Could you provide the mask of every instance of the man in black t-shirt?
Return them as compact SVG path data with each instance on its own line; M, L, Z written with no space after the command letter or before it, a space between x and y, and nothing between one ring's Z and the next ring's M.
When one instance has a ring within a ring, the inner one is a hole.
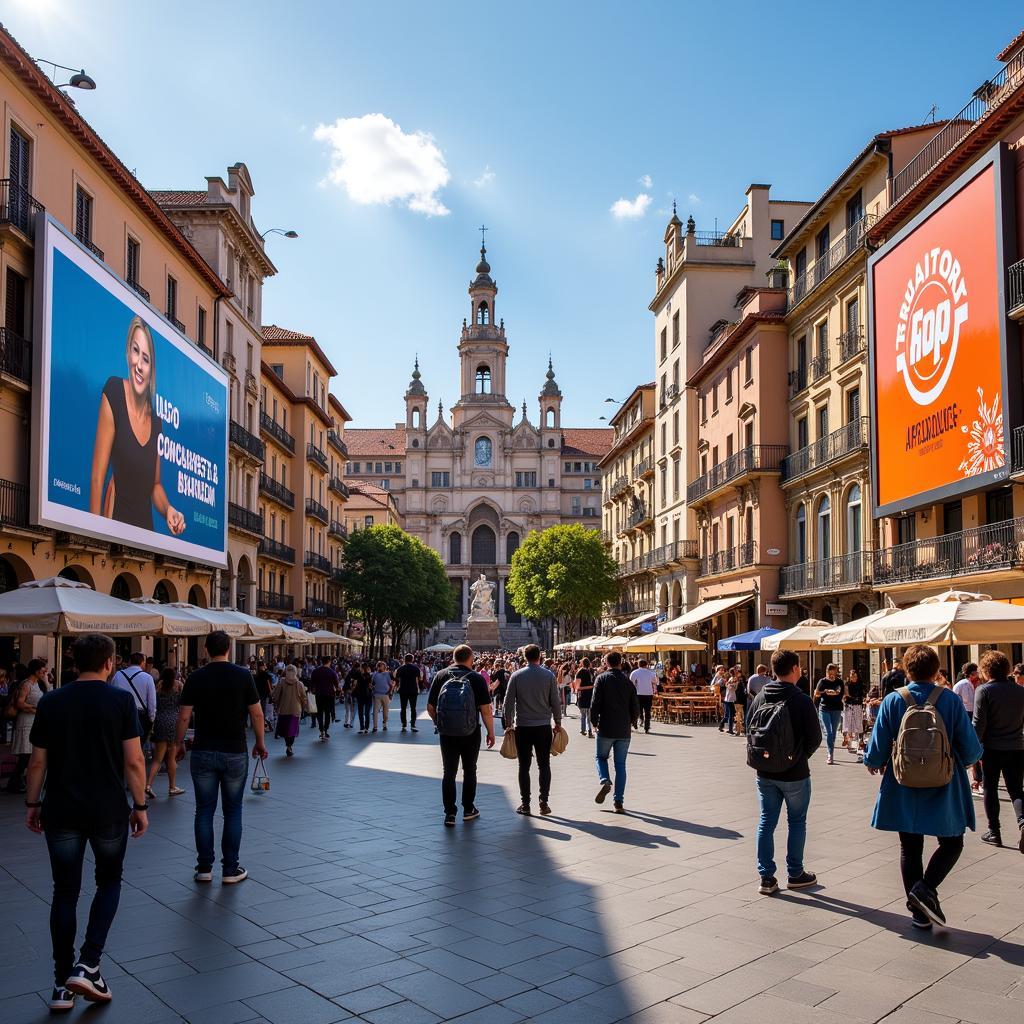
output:
M481 740L479 718L475 730L468 735L448 735L439 731L439 736L443 767L442 794L445 813L444 824L450 827L456 824L456 777L461 760L463 775L462 803L464 821L475 819L480 813L475 804L477 764ZM485 681L482 676L472 670L473 652L469 645L463 644L456 647L453 653L454 664L438 673L434 678L428 696L427 712L436 725L438 703L443 685L450 680L456 681L467 678L472 688L478 712L487 730L487 747L492 748L495 741L490 695Z
M407 654L402 665L397 669L395 674L398 685L398 691L401 707L401 728L404 733L407 727L407 707L409 710L408 724L413 732L417 732L416 722L417 716L417 705L422 669L414 663L412 654Z
M248 768L246 716L250 717L255 734L253 757L266 758L268 754L264 734L264 716L252 675L247 669L229 662L230 637L222 631L213 631L207 637L205 643L209 663L189 675L181 693L176 739L178 761L185 757L184 738L194 711L196 731L189 765L196 799L195 828L197 863L194 878L196 882L211 882L215 854L213 820L219 795L222 801L223 826L222 845L222 882L226 884L241 882L247 877L247 870L238 863L242 829L242 801Z
M145 833L148 823L145 796L145 763L139 738L140 729L134 696L106 683L114 668L114 642L106 636L91 633L77 639L72 650L79 673L77 679L41 697L31 732L32 753L27 773L26 824L33 833L45 832L54 884L50 921L56 981L49 1005L54 1012L71 1010L77 993L91 1002L110 1002L111 993L99 970L100 958L118 906L129 826L136 839ZM86 846L92 847L95 863L96 891L92 901L87 930L77 964L74 960L77 906ZM134 802L130 814L125 798L126 780ZM46 798L39 802L45 776Z

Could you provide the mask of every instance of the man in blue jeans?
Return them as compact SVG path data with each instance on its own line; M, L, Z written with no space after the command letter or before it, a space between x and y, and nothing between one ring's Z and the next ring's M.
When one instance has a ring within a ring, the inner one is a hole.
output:
M774 727L768 726L765 731L773 731L773 743L781 739L790 748L780 752L788 766L776 771L757 769L757 785L760 809L760 817L757 830L757 859L760 878L759 893L769 895L778 891L774 853L774 833L785 803L789 830L786 861L789 889L806 888L817 883L816 875L804 869L803 859L806 836L806 820L811 794L811 784L808 759L822 743L822 733L812 700L796 686L802 674L798 654L781 648L772 655L771 664L774 680L765 684L748 707L748 760L753 744L763 742L758 728L766 716L759 713L764 706L784 703L788 719L788 728L781 716Z
M609 652L605 659L608 670L597 677L594 686L590 712L591 722L597 731L596 748L596 764L600 782L600 787L595 799L598 804L603 803L612 787L609 775L609 757L613 755L615 772L614 805L615 813L624 813L624 795L626 780L626 762L632 730L638 724L641 708L636 687L621 668L622 656L619 652Z
M182 690L176 739L178 761L185 757L184 737L193 714L195 733L190 762L190 770L196 799L195 832L197 863L194 878L196 882L212 882L215 853L213 820L219 797L222 801L223 824L222 841L222 882L227 885L244 881L248 873L238 860L242 829L242 803L248 771L246 720L248 715L255 733L253 757L267 758L268 753L264 737L264 716L253 677L247 669L229 662L230 637L222 631L213 631L207 637L205 643L210 662L189 676Z

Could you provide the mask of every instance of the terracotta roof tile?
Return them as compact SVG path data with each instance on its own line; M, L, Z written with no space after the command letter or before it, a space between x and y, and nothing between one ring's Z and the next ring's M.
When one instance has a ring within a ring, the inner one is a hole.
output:
M160 206L186 206L203 205L208 201L208 193L204 191L192 190L169 190L149 189L150 193Z
M374 428L356 428L346 427L344 434L344 439L351 458L370 456L379 456L391 458L398 456L404 456L407 442L405 428L380 429Z
M1024 31L1022 31L1009 42L997 55L996 59L1003 62L1007 62L1014 53L1024 42Z
M599 458L604 456L611 448L614 442L614 430L610 428L565 428L563 432L562 454L566 455L570 454L591 455Z
M274 325L262 325L262 335L267 340L272 340L316 341L313 336Z

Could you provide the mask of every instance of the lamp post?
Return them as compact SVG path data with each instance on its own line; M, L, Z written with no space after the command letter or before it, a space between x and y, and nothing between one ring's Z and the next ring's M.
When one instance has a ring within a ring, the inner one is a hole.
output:
M299 236L295 230L278 228L272 228L260 233L259 237L264 240L266 240L266 235L275 233L289 239L297 239Z
M93 92L97 87L95 80L82 69L77 69L48 60L34 57L37 63L48 64L55 70L59 69L72 72L69 81L55 86L58 89L74 88Z

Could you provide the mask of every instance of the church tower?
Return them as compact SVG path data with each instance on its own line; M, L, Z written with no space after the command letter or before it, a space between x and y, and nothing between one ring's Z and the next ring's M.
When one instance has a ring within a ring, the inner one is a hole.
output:
M542 447L547 448L561 448L561 411L562 393L556 381L551 359L549 356L549 363L544 384L539 395L540 419L542 438Z
M484 407L511 425L513 410L505 395L508 348L503 321L495 321L495 303L498 287L490 275L491 268L486 258L486 247L482 244L475 277L467 289L470 299L470 317L464 321L459 344L461 367L461 398L452 408L456 428L467 415Z
M428 395L422 382L417 355L411 380L405 393L406 415L406 428L409 441L411 447L422 447L427 427L427 421ZM419 439L419 444L415 445L411 443L415 439Z

